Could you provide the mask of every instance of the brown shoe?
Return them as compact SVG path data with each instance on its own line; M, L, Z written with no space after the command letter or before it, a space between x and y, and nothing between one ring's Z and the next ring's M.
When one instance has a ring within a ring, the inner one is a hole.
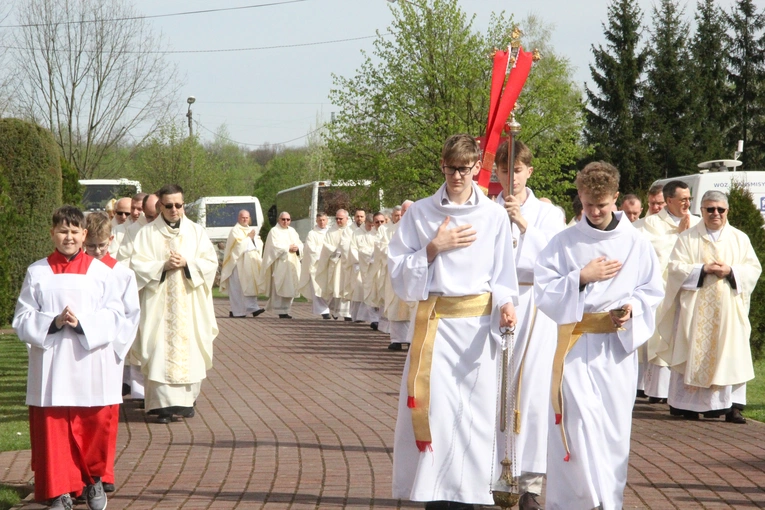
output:
M543 508L536 499L539 495L529 492L527 492L520 496L519 503L519 510L543 510Z
M740 409L734 408L726 414L725 417L725 421L730 423L741 424L746 424L746 420L741 413Z

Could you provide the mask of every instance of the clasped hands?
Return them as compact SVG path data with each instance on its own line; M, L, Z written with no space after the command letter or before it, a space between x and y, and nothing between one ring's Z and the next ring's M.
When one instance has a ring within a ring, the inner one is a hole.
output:
M78 326L78 320L71 308L67 305L62 312L55 319L55 325L57 329L62 329L65 325L69 325L70 327L75 328Z
M706 274L712 274L716 276L721 279L727 278L731 273L731 268L729 265L719 262L715 261L710 263L704 264L702 270Z
M165 270L171 270L183 268L187 265L186 259L179 253L171 250L169 259L165 262L164 266Z

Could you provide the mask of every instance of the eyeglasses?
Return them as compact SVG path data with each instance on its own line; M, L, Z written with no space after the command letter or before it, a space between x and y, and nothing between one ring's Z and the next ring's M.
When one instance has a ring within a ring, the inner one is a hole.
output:
M341 221L341 220L343 221L348 219L345 217L335 217L336 221Z
M280 221L285 221L290 222L291 220L291 218L280 218Z
M716 211L717 213L721 215L726 212L727 209L722 207L705 207L704 209L707 213L712 214Z
M86 250L93 251L105 251L108 247L110 243L109 242L105 242L103 243L96 244L86 243L84 245L86 249Z
M676 199L677 201L681 203L685 203L690 204L692 200L692 197L688 197L686 198L680 198Z
M120 211L116 211L115 214L118 215L122 216L126 216L126 217L130 215L130 212Z
M477 162L469 166L463 166L459 167L444 165L442 167L443 172L447 175L450 176L454 175L457 172L459 172L460 176L466 176L475 166Z
M166 204L163 203L162 205L167 209L173 209L173 207L176 209L180 209L184 207L184 204L182 203L178 203L172 204L174 203Z

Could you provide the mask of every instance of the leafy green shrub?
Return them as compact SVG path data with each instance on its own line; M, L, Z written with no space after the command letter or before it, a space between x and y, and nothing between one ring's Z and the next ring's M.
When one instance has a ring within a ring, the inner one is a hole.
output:
M52 248L49 235L52 212L61 205L62 193L62 179L59 150L50 132L34 124L17 119L0 119L0 238L4 239L0 246L0 320L4 323L10 322L27 267L33 262L49 254Z
M730 210L728 220L730 224L747 234L758 257L761 265L765 268L765 221L758 208L754 205L752 195L750 191L734 180L728 197ZM760 360L765 354L765 306L765 272L760 277L751 297L751 305L749 314L752 330L750 341L753 357Z
M82 208L82 198L84 187L79 184L79 175L77 171L65 158L61 157L60 160L62 176L62 203L76 206Z

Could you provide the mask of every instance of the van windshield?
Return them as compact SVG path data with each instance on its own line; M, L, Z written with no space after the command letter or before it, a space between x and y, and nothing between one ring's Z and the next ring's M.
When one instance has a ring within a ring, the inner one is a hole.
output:
M207 203L205 207L205 227L234 227L237 223L239 211L246 210L250 213L251 221L251 226L257 226L257 217L255 211L255 205L252 201L247 203L238 203L216 204Z
M137 193L136 187L132 185L110 184L86 184L84 188L81 202L85 210L104 210L108 202L114 198L131 197Z

